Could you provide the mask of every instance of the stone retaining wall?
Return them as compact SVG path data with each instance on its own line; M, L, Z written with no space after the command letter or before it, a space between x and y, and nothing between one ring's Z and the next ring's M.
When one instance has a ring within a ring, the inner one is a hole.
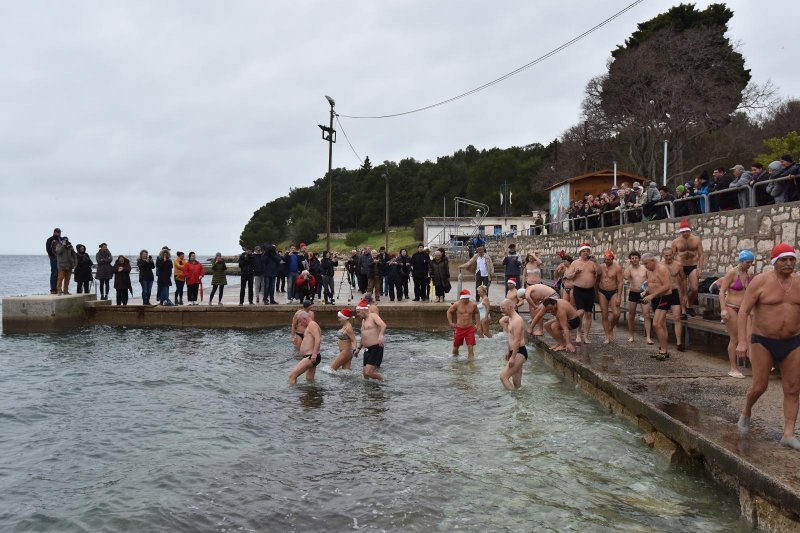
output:
M736 263L735 255L742 249L752 249L756 255L755 267L757 272L768 266L772 247L780 242L785 242L797 248L800 231L800 201L783 204L690 216L686 217L695 232L702 237L705 254L705 272L724 272ZM660 253L676 237L679 219L671 219L664 221L655 221L541 236L523 236L488 243L487 252L498 261L504 256L508 244L516 242L518 252L523 258L528 251L534 250L543 258L553 258L558 250L566 250L572 257L577 257L577 247L584 242L590 242L597 256L607 249L613 250L619 258L627 258L627 254L632 251Z

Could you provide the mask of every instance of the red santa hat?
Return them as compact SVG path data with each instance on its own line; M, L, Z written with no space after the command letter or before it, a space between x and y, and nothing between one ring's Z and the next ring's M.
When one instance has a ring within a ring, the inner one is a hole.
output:
M356 309L359 310L369 310L369 303L364 299L363 299L358 302Z
M352 316L352 312L348 308L344 308L338 312L337 315L339 319L348 320L353 317Z
M515 286L517 285L517 281L516 278L512 277L507 280L507 284L512 284Z
M691 232L691 227L689 223L686 219L682 219L679 225L678 233L687 232Z
M780 243L773 248L771 254L771 264L775 265L777 261L781 258L786 257L794 257L795 259L799 258L797 252L788 244L784 243Z
M470 291L466 289L464 289L460 291L459 295L459 299L470 299L471 297Z
M591 245L588 243L584 242L578 249L578 253L582 252L584 250L591 251Z

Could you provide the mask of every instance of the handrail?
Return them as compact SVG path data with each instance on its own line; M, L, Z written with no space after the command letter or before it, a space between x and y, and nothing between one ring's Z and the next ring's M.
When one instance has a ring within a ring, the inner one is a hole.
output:
M721 195L723 194L741 190L747 190L751 188L747 185L744 185L736 187L729 187L725 189L713 191L705 195L710 202L710 197L717 195ZM705 212L711 212L710 207L710 203L706 203L707 208ZM737 194L737 203L738 201L738 191Z
M798 178L790 175L757 182L754 183L752 187L750 200L752 206L756 207L756 195L755 191L756 187L765 186L768 184L773 183L784 181L797 180Z
M711 212L711 197L727 193L738 193L742 191L747 191L749 196L749 207L757 207L756 188L765 186L770 183L794 180L800 180L800 177L787 176L755 182L752 186L743 185L710 192L710 193L695 194L684 198L678 198L671 201L663 201L654 203L652 208L663 207L667 208L667 219L675 219L676 205L681 202L702 202L704 214ZM616 209L573 218L568 215L560 221L549 221L538 227L546 228L548 234L552 234L575 231L579 231L578 227L583 223L584 229L588 229L588 219L600 216L600 227L606 227L605 216L615 213L620 213L620 225L626 225L626 215L631 212L642 211L642 205L626 209L620 206ZM527 235L532 235L532 227L527 231ZM495 238L506 238L505 234Z

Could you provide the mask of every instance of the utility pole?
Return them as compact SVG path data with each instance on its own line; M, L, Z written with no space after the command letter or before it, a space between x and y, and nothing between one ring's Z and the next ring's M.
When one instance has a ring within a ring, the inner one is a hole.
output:
M389 252L389 180L388 165L386 171L382 173L382 176L385 180L385 248L387 255Z
M328 174L327 178L328 186L327 209L326 232L326 251L330 252L330 240L332 212L332 144L336 142L336 132L333 127L334 119L336 115L334 110L335 102L331 97L324 95L330 105L330 124L328 127L321 125L317 125L322 131L322 138L327 141L329 145L328 164Z

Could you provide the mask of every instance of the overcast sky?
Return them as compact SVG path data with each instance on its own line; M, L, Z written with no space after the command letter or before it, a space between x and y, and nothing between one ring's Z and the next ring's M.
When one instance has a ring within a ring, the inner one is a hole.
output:
M241 230L256 208L296 187L309 185L327 171L327 148L316 125L328 121L327 93L335 99L340 114L369 115L399 112L430 104L472 88L523 65L600 22L632 1L542 0L495 2L458 0L378 1L227 2L189 1L70 2L4 1L0 21L0 226L0 254L44 253L44 241L58 225L74 243L85 243L91 253L105 240L114 254L170 246L173 250L236 253ZM604 71L611 50L633 32L637 24L671 8L673 1L647 0L607 26L554 57L484 92L427 112L387 120L341 120L359 155L378 162L403 158L434 159L472 144L480 149L548 142L577 121L585 82ZM800 46L794 34L774 30L788 13L798 14L794 2L741 0L727 3L735 12L729 35L738 42L756 81L773 80L783 96L800 96L800 78L795 67ZM334 167L356 168L359 164L341 134L334 148Z

